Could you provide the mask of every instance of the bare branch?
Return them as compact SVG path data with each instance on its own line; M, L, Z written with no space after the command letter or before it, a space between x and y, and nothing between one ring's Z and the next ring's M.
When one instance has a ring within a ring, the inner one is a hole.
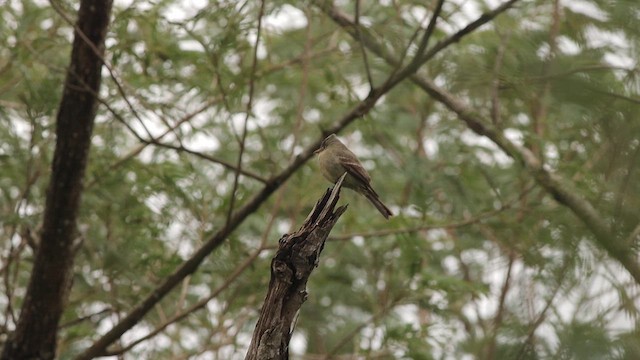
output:
M544 188L557 201L573 212L591 231L595 236L596 242L625 267L638 283L640 283L640 268L634 256L622 242L616 238L601 214L594 208L592 204L577 191L571 182L556 173L552 173L545 169L542 163L531 151L512 142L478 114L453 96L429 81L416 76L412 80L436 100L442 103L458 115L460 119L466 123L469 128L478 134L487 136L507 154L516 160L531 174L538 184Z
M374 237L378 238L386 236L404 234L408 234L438 229L453 229L473 225L505 211L514 209L513 206L528 194L535 186L531 186L527 188L517 197L508 202L504 203L500 208L488 211L468 218L468 219L441 224L431 224L414 226L397 229L386 229L356 233L340 234L329 237L328 241L349 241L355 237L370 238ZM275 247L270 245L267 249L272 249Z
M294 159L290 165L277 175L267 181L264 188L233 214L229 225L219 230L200 248L187 260L170 275L151 293L131 310L121 321L74 359L79 360L89 360L104 353L106 347L114 342L122 335L142 319L146 313L177 285L182 279L195 271L203 260L214 250L224 242L227 238L249 215L257 210L268 198L276 190L298 169L309 160L327 134L323 134ZM368 97L358 104L326 131L330 133L337 132L372 109L376 101L384 92Z
M292 163L278 174L267 181L263 189L259 192L233 214L228 226L221 229L210 237L210 239L187 260L170 275L151 293L131 310L121 321L74 359L79 360L89 360L104 353L106 347L114 342L122 335L142 319L146 313L177 285L182 279L195 271L203 260L213 251L224 242L227 238L247 217L258 209L268 198L276 190L296 171L309 160L324 138L331 133L337 133L342 129L371 110L378 99L393 88L389 87L372 94L360 102L329 128L313 143L294 159Z
M496 8L483 14L477 19L459 31L435 44L430 50L426 52L420 62L424 63L433 57L442 50L455 43L460 41L462 38L476 30L480 27L494 19L497 16L514 6L519 0L509 0Z
M487 23L503 12L512 7L518 0L511 0L493 10L483 14L476 20L452 35L437 43L430 49L423 54L417 54L410 64L409 64L397 73L391 76L377 89L386 89L393 87L406 78L412 75L426 62L432 58L438 53L452 44L459 41L465 36L471 33L481 26ZM352 21L329 2L316 0L313 3L317 6L354 38L358 40L355 23ZM379 55L384 53L389 56L384 59L394 66L398 66L399 61L389 54L384 46L378 42L376 38L366 32L360 27L359 31L361 31L363 44L373 52ZM430 36L429 26L422 40L425 49ZM435 26L435 21L436 17L434 16L430 24L431 27ZM371 93L376 93L375 88ZM439 15L439 9L436 10Z
M165 321L147 334L122 347L105 351L104 356L114 356L123 354L129 351L138 345L154 337L164 331L167 327L184 319L193 313L204 308L211 300L217 297L233 283L244 271L250 267L262 252L264 249L261 247L254 252L225 279L224 283L219 286L206 297L200 300L185 310L176 314Z
M336 207L342 184L347 174L341 176L332 189L327 190L323 196L319 199L298 231L285 235L279 240L279 248L271 263L271 278L266 296L245 359L250 360L288 359L289 342L295 325L295 318L307 297L306 284L312 272L317 265L327 237L340 217L346 211L347 205Z

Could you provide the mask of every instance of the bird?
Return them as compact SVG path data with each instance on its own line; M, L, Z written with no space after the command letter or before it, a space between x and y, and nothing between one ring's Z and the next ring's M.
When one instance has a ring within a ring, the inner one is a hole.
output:
M319 148L314 153L318 155L318 162L322 175L331 182L335 184L346 171L347 175L343 183L344 187L351 189L361 194L367 198L386 219L389 219L393 214L389 208L380 200L378 195L371 185L371 177L353 152L348 149L338 138L335 134L331 134L323 140Z

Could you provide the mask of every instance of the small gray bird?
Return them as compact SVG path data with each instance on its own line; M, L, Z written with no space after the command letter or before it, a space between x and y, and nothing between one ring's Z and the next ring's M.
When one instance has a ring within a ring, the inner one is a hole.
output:
M335 134L332 134L322 141L320 148L313 152L318 155L319 166L324 177L334 184L346 171L347 175L343 183L344 187L352 189L366 197L378 210L386 219L393 215L391 211L381 201L378 195L370 185L371 178L354 153L349 150L338 138Z

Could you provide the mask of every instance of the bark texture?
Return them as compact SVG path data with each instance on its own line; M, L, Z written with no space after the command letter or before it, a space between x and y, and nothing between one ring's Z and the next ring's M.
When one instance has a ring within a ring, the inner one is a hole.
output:
M67 73L62 100L57 116L56 143L39 245L35 252L34 265L16 329L5 345L1 359L51 359L55 358L58 325L70 288L73 271L74 240L76 236L76 221L82 190L82 183L88 156L97 104L96 95L99 91L104 45L112 4L112 0L82 0L78 14L70 63Z
M318 263L320 254L327 238L334 225L346 209L346 205L335 209L344 176L344 174L332 189L328 190L325 194L317 203L299 230L291 234L285 234L279 241L279 248L271 263L271 278L268 290L245 360L255 360L288 359L288 347L295 323L296 316L307 297L306 285L311 273Z

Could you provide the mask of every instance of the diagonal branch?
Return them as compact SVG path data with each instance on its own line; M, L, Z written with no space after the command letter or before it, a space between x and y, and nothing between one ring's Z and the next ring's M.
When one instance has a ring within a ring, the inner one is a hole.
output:
M500 14L513 7L519 0L510 0L492 10L482 14L479 18L469 24L462 29L435 44L430 50L425 53L421 61L424 62L434 57L437 53L451 45L460 41L464 37L468 35L493 19Z
M294 159L291 164L266 182L264 187L245 204L234 212L225 226L212 235L197 251L170 275L151 293L131 310L129 314L123 318L110 330L74 359L78 360L88 360L105 353L106 348L137 323L165 296L188 275L192 274L206 257L225 241L230 234L251 214L257 210L284 182L313 156L313 152L318 148L322 140L331 133L337 133L354 121L368 113L382 96L390 91L402 80L409 77L411 73L405 72L403 77L398 77L396 81L386 83L382 86L372 90L367 97L358 103L340 119L324 131L320 138L311 144Z
M486 136L490 139L511 157L523 166L532 175L536 182L559 202L575 214L595 236L596 243L622 264L637 282L640 283L640 266L634 256L623 242L616 238L602 215L575 187L571 182L560 175L547 170L539 159L528 149L512 142L480 115L452 95L423 78L415 76L412 80L433 98L446 106L458 115L461 120L472 130L478 134Z
M394 88L399 82L413 74L413 72L404 71L395 77L396 81L389 82L371 91L368 96L358 103L340 119L324 131L320 138L310 145L295 158L291 164L268 181L260 192L255 195L243 206L234 212L226 226L218 231L187 260L170 275L150 294L137 305L116 325L75 358L77 360L87 360L100 355L104 353L106 348L137 323L166 295L187 276L194 272L205 258L226 240L229 235L251 214L257 210L287 179L313 156L314 150L318 148L323 138L332 133L338 133L352 122L368 113L382 96ZM431 54L427 60L438 52L468 33L470 25L450 38L455 40L440 42L431 50L427 52L425 56ZM473 23L476 28L489 21L500 12L494 11L489 15L485 15ZM369 46L371 38L363 32L363 43L372 50ZM353 26L351 21L345 18L342 22ZM498 9L506 10L508 7L503 6ZM373 52L383 51L381 47ZM508 3L512 4L517 0L513 0Z
M421 59L425 51L435 28L436 23L439 16L441 12L443 4L444 4L444 0L439 0L437 4L431 19L424 33L415 56L412 62L418 63L423 62Z
M477 19L462 29L437 43L423 54L418 53L410 63L396 74L389 77L385 83L381 88L389 87L393 87L406 78L412 75L425 63L447 47L459 41L464 37L495 18L497 16L510 8L519 0L511 0L494 9L483 14ZM377 38L367 32L365 28L356 26L352 20L329 2L317 0L312 2L317 6L335 22L339 25L355 39L361 41L368 49L377 54L387 54L392 61L388 61L391 65L398 66L399 62L389 52L384 45L378 42ZM440 11L442 4L441 0L434 12L434 15L421 41L421 48L425 49L431 33L435 25L435 21Z
M423 35L419 45L417 51L412 60L404 69L400 70L406 53L409 49L408 46L400 61L398 61L396 66L387 80L386 83L398 82L404 79L409 74L413 74L426 62L431 58L424 56L431 36L435 28L436 22L441 12L444 0L439 0L429 23ZM359 34L360 28L356 23L355 31ZM358 40L362 44L362 37L359 35ZM412 41L408 42L410 47ZM417 32L413 34L416 36ZM360 46L364 48L364 45Z
M436 100L444 105L452 111L473 131L479 135L488 137L508 155L518 162L532 175L536 182L560 203L574 213L587 227L594 234L596 243L622 264L635 280L640 285L640 267L634 255L623 242L616 238L602 215L595 209L593 205L578 192L573 184L556 173L551 172L544 168L543 163L528 149L512 142L500 131L479 113L423 76L415 74L411 76L412 82ZM391 54L373 37L363 37L364 45L391 65L396 65L399 61ZM323 11L355 39L353 28L355 24L343 14L339 13L336 9L323 7ZM482 19L488 19L491 14L497 15L497 9L507 10L506 4L512 5L515 1L512 0L492 11L484 14L472 24L476 23ZM437 44L453 43L455 38L460 39L457 33ZM461 32L468 32L470 25L464 28ZM432 51L428 51L425 56L429 55Z
M164 331L167 327L184 319L193 313L202 309L213 299L217 297L222 292L231 286L240 275L253 264L260 254L267 250L267 245L268 235L271 231L277 218L278 209L281 207L281 202L285 192L280 192L276 199L271 211L270 219L267 225L266 229L264 229L260 245L253 253L229 275L225 277L225 281L206 297L200 300L182 312L178 312L172 317L147 334L129 343L128 345L113 349L106 350L107 356L114 356L123 354L129 351L134 347L154 337Z
M106 348L137 323L166 295L187 276L193 273L207 256L221 245L227 238L248 216L254 212L291 176L311 158L323 139L330 133L338 133L342 129L371 110L379 98L392 88L388 88L370 95L359 103L332 126L328 128L326 132L294 159L292 163L277 175L267 181L262 190L256 194L243 206L238 209L232 216L228 226L224 227L211 236L196 252L170 275L151 293L137 305L109 331L97 340L88 348L74 359L79 360L88 360L103 354Z

